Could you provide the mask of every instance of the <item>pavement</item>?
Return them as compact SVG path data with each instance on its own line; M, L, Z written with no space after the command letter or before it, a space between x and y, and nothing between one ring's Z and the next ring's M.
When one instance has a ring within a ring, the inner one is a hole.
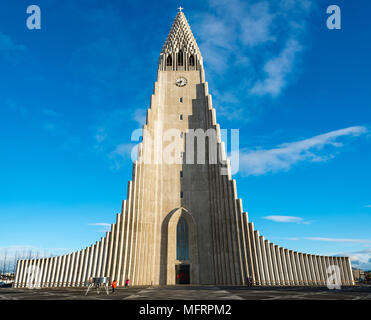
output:
M103 289L98 295L97 290L91 290L85 297L86 288L43 288L39 289L13 288L0 288L0 300L371 300L371 286L364 286L344 287L340 290L330 290L324 287L251 287L253 288L238 286L201 286L180 285L176 286L161 286L117 288L115 293L107 295Z

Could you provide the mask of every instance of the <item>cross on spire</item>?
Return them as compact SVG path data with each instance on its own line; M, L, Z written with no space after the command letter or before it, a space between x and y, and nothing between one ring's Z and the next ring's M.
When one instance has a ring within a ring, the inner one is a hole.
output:
M181 12L183 11L181 10L185 9L180 6L178 9L180 13Z

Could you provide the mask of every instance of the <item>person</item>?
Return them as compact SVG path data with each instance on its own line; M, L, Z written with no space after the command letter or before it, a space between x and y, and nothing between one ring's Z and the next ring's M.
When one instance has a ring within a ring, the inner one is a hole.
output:
M125 282L125 288L129 286L129 280L128 278Z
M249 276L248 278L247 276L247 285L248 287L252 287L252 281Z
M112 283L112 293L116 292L115 291L116 286L117 288L117 282L115 279Z

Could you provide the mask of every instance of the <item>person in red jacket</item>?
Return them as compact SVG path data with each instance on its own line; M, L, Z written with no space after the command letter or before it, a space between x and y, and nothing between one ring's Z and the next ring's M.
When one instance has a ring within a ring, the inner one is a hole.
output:
M115 279L112 283L112 293L116 292L115 291L116 286L117 288L117 282Z
M125 282L125 287L128 287L129 285L129 280L128 278Z

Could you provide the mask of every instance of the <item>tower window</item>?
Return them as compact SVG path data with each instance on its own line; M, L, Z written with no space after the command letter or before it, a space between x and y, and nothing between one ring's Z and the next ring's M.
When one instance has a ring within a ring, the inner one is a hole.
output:
M183 66L183 53L182 51L178 51L180 52L177 54L178 58L177 56L178 60L177 58L178 61L177 62L178 66Z
M179 119L182 120L183 120L183 116L184 115L180 114Z
M180 192L180 198L183 198L183 192Z
M167 59L166 60L166 65L168 66L172 66L172 59L171 55L168 55Z
M182 261L189 260L189 230L188 225L186 221L183 217L181 217L177 225L177 260L178 260Z
M183 178L183 171L180 171L180 178Z
M180 97L179 99L180 103L183 103L183 97Z
M193 55L191 55L189 59L189 66L195 66L195 60Z

